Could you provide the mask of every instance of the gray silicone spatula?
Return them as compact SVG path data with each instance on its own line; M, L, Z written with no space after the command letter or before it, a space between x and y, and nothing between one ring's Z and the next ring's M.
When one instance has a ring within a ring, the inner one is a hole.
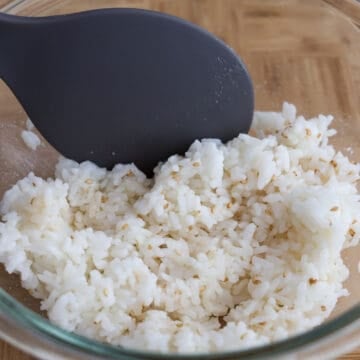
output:
M0 14L0 76L12 90L33 122L46 139L63 155L78 161L91 160L101 166L110 167L119 162L125 163L133 162L149 176L156 164L174 153L183 153L196 138L219 138L225 141L250 128L253 112L253 93L251 81L244 66L236 54L224 43L206 31L184 20L161 13L131 9L104 9L68 15L38 18L29 18Z

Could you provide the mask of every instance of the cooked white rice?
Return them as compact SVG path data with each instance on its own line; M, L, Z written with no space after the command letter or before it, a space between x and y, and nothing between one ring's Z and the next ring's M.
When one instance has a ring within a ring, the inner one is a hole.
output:
M30 149L34 150L38 149L37 148L41 143L41 141L39 137L30 129L31 130L24 130L21 132L21 136L24 142Z
M217 140L195 141L184 157L175 155L158 166L154 180L147 179L134 165L118 165L111 171L99 168L90 162L78 163L63 158L58 164L55 179L44 180L31 173L6 193L1 203L0 244L0 259L9 273L19 273L24 287L39 300L52 322L68 330L117 345L163 352L198 352L237 349L271 342L314 327L328 317L340 297L348 295L343 283L349 274L340 256L342 248L359 244L360 226L360 209L356 183L359 178L359 167L328 144L328 138L336 132L329 129L332 117L320 115L309 120L296 116L295 106L284 103L282 113L256 112L252 130L256 137L240 135L225 145Z

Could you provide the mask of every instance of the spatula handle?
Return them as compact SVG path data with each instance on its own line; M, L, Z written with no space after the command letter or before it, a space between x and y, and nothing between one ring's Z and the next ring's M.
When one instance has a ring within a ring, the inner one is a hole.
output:
M22 40L21 34L25 28L29 23L26 18L2 13L0 13L0 77L5 80L9 80L9 75L14 67L15 63L20 60L24 53L24 43Z
M11 88L27 69L30 69L37 64L32 63L33 57L27 55L36 50L36 46L37 31L33 32L40 26L44 29L43 33L46 34L46 24L51 17L42 18L17 16L3 13L0 13L0 76L7 84Z
M13 16L6 14L0 13L0 77L4 79L4 75L8 72L9 60L9 51L11 42L11 35L13 31L12 29L13 27L12 22Z

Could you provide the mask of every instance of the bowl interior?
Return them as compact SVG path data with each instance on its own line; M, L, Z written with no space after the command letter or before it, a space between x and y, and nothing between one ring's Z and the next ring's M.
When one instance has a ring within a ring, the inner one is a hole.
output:
M360 61L360 31L347 17L324 1L302 0L271 1L255 0L205 0L201 1L185 0L74 0L53 1L38 0L21 2L7 10L15 14L38 16L61 14L103 7L131 7L158 10L182 17L208 29L229 44L243 59L248 68L254 82L256 105L256 109L280 111L283 100L294 103L301 114L312 117L320 113L332 114L336 117L333 125L338 131L333 143L354 161L360 161ZM32 171L41 176L47 177L52 175L58 154L50 145L46 144L34 152L25 146L20 135L25 126L26 114L5 84L0 83L0 196L15 182ZM360 302L360 275L357 268L359 259L358 254L359 248L344 251L343 256L351 274L346 283L350 296L341 299L332 315L334 317ZM0 286L22 303L39 313L39 303L21 288L17 275L9 275L0 266Z

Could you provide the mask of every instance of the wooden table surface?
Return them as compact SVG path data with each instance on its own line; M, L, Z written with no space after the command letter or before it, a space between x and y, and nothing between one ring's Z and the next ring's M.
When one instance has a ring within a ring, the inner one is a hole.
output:
M179 15L192 21L199 23L227 41L237 51L244 57L256 84L262 76L269 76L263 73L264 67L256 56L256 51L261 51L265 42L254 42L254 52L246 52L240 43L237 47L233 26L237 16L245 16L235 11L230 14L223 10L222 5L218 5L216 9L211 9L212 17L217 19L214 24L206 12L214 3L218 4L222 1L210 0L112 0L107 1L97 0L40 0L18 1L0 0L0 9L10 9L14 5L17 13L28 15L45 15L51 3L52 13L59 13L83 10L85 3L90 7L111 6L149 7ZM335 112L339 109L352 115L360 113L360 70L352 73L353 79L351 80L359 97L350 102L346 99L340 99L335 87L328 92L328 99L322 99L316 103L312 98L306 98L296 102L299 107L306 112L310 109L320 112L322 104L327 102L329 109ZM236 7L241 1L248 6L247 14L254 22L254 31L256 26L260 26L268 14L265 9L273 4L276 0L224 0L224 4L232 4ZM324 0L324 9L330 3L336 7L343 6L343 11L350 16L355 24L360 25L360 5L356 5L355 0ZM257 105L263 105L270 96L274 100L274 92L278 91L278 96L274 101L278 107L280 100L284 100L284 94L273 87L270 81L269 83L255 89ZM12 347L4 342L0 341L0 360L33 360L33 358ZM330 71L331 67L335 68L337 63L334 55L326 64L326 59L319 65L315 65L319 58L307 64L314 67L312 75L317 76L315 66L321 66ZM298 100L299 93L305 93L300 89L309 85L304 83L311 80L305 78L299 90L294 88L286 94L288 101ZM285 59L277 75L273 77L273 82L280 88L288 65ZM316 44L309 38L303 37L304 42L300 44L308 53L314 52ZM341 357L341 359L360 359L360 348L351 353ZM283 4L296 3L300 7L300 2L310 4L310 0L277 0ZM349 69L345 69L345 71L334 75L333 79L341 81ZM275 58L273 65L271 54L269 52L268 69L276 70ZM273 34L278 34L278 19L273 19ZM358 67L360 57L354 57L353 64ZM281 17L282 12L273 12L269 15ZM292 44L288 43L286 50L290 53ZM324 47L320 51L325 54L329 49ZM317 18L314 14L314 28L317 23ZM325 30L313 28L313 32ZM320 84L318 89L320 94L322 89ZM352 42L348 37L344 41ZM336 51L338 57L342 52ZM292 57L292 63L297 62ZM326 86L333 86L329 82ZM281 50L280 44L277 50Z

